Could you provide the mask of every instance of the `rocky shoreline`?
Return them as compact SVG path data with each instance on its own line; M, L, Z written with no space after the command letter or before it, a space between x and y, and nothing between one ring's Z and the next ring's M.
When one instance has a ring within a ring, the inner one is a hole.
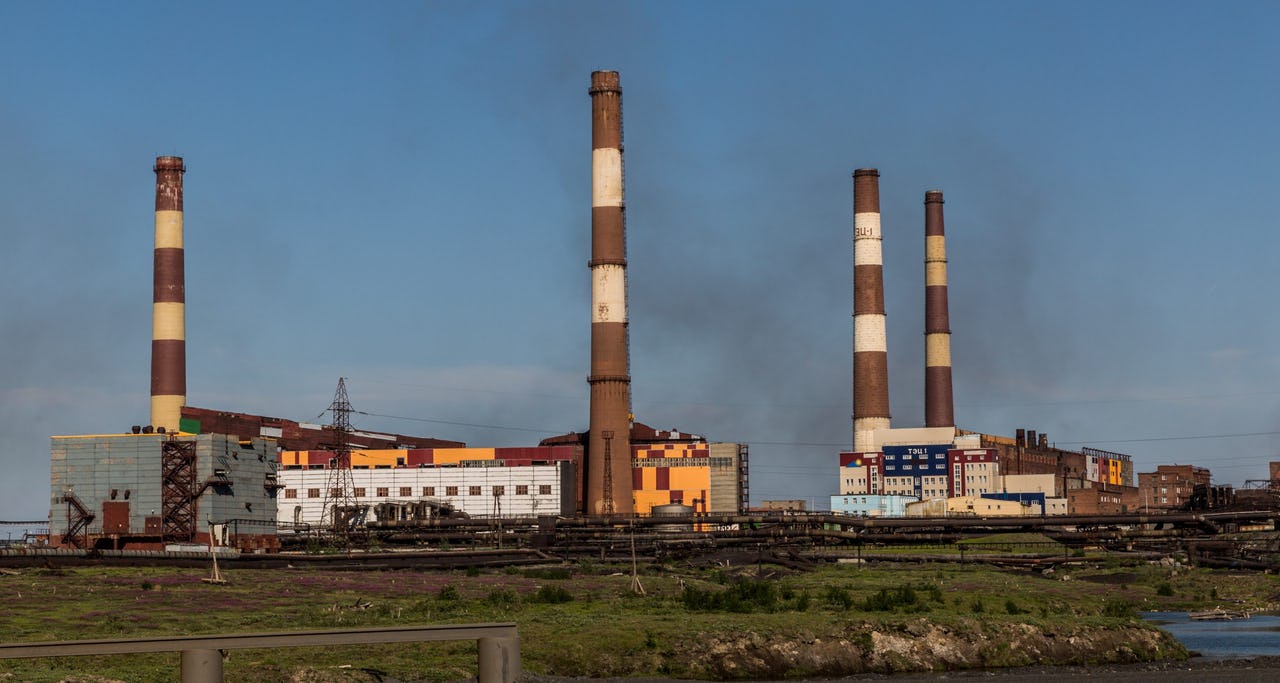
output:
M986 670L1037 665L1098 665L1187 660L1189 652L1168 633L1141 625L1103 628L1086 626L1045 628L1029 624L997 623L972 619L941 626L923 618L892 626L853 622L825 633L784 637L748 632L732 638L714 637L694 639L683 652L667 652L667 667L675 676L719 680L765 680L920 672L950 672L980 669Z

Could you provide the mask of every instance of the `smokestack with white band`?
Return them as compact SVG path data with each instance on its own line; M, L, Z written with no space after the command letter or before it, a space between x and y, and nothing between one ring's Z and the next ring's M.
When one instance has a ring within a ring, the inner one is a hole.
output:
M877 169L858 169L853 172L854 192L854 338L853 406L854 452L875 451L874 430L890 427L886 326L883 284L883 267L878 174Z
M159 156L153 168L156 178L152 353L151 386L151 425L173 432L179 431L180 413L186 399L185 334L185 301L183 227L183 175L185 168L182 157Z
M943 213L943 193L936 189L925 193L925 269L926 273L925 302L926 306L925 317L926 352L925 386L926 427L954 427L954 416L947 280L947 265Z
M592 303L589 436L587 469L586 514L616 513L629 514L633 510L630 435L631 418L626 279L626 255L623 186L621 91L618 72L613 71L592 72L590 92L592 106L592 255L589 265L592 277ZM610 477L605 476L607 448ZM611 431L611 440L607 446L604 435ZM606 480L612 484L606 494Z

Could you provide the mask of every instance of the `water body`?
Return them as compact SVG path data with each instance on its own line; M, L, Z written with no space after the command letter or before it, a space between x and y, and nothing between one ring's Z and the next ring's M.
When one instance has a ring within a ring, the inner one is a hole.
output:
M1280 656L1280 615L1255 615L1248 619L1224 621L1191 621L1186 612L1150 612L1142 614L1143 618L1173 635L1189 650L1209 659L1222 659L1267 656Z

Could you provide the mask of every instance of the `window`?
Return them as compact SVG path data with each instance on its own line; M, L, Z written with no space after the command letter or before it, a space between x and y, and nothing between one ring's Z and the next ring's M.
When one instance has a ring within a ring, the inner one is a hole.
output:
M402 497L408 497L412 495L411 491L411 487L400 487L399 494Z
M446 486L446 496L454 496L458 495L458 486Z
M435 486L424 486L422 490L422 496L435 496Z
M358 487L354 489L354 497L365 497L366 493L366 489L363 487Z
M473 496L477 496L481 495L481 486L469 486L469 495Z
M539 486L539 494L544 495L550 495L552 491L551 490L551 485L544 484Z
M284 493L286 499L290 499L297 498L297 489L286 489Z
M389 487L376 487L376 495L379 497L387 497L389 494Z
M307 496L309 498L320 498L320 489L316 488L309 488Z
M505 495L505 487L500 485L492 486L492 494L495 496L500 496Z
M516 485L516 495L527 495L529 486L525 485Z

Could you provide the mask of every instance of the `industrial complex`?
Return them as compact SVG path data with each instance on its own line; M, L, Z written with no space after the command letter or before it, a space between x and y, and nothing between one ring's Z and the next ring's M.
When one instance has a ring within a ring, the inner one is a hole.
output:
M183 158L162 155L155 160L154 272L150 415L147 423L105 435L54 436L51 449L50 544L83 549L179 549L214 543L260 552L278 550L283 536L365 528L414 528L445 520L575 518L614 520L673 514L730 520L749 511L749 445L717 441L684 431L655 429L636 420L631 405L621 88L618 72L600 71L591 74L591 195L589 412L586 428L523 447L474 447L458 441L354 430L341 380L329 425L187 406L184 261ZM1212 486L1208 469L1164 465L1154 472L1137 474L1128 455L1087 448L1075 451L1056 448L1043 433L1021 427L1008 437L957 428L954 411L943 193L935 189L924 194L925 351L924 424L897 428L891 423L878 169L853 171L853 327L852 448L833 458L832 514L860 518L1040 517L1144 512L1226 504L1230 494Z

